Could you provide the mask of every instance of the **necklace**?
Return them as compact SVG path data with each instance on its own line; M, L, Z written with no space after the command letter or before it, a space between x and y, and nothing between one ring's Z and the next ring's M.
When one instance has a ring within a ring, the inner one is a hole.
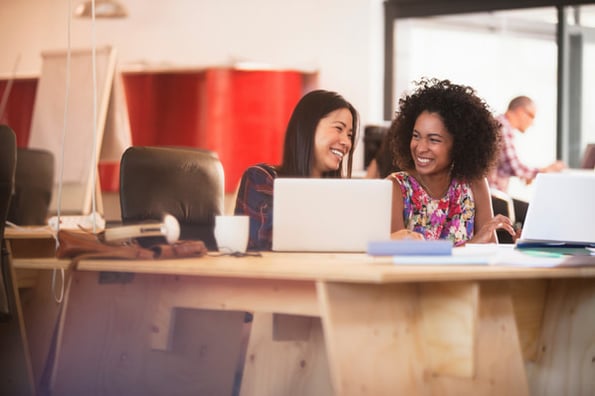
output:
M430 197L438 199L442 198L446 193L447 192L450 185L451 180L449 176L449 181L446 187L441 190L441 194L435 194L433 190L429 188L428 184L425 182L421 174L416 171L416 173L417 179L423 188L429 193Z

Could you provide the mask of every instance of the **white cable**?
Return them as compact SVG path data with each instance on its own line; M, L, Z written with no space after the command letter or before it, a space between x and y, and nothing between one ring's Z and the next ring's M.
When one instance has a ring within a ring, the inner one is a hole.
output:
M72 0L68 0L67 47L66 72L66 86L64 115L61 146L61 154L59 174L59 182L57 198L57 223L56 232L60 231L60 224L64 162L65 141L67 126L67 122L69 102L70 78L71 48L71 28ZM91 39L92 43L92 56L93 112L93 141L91 166L93 167L91 174L93 190L92 197L92 213L96 213L96 201L95 192L97 176L97 102L96 61L96 35L95 0L92 0L92 35ZM57 297L55 286L56 270L54 268L52 278L52 293L57 303L63 302L65 281L64 269L60 269L62 281L60 292ZM97 221L96 216L93 216L93 233L97 233ZM60 245L56 236L56 251Z
M92 213L96 213L96 186L98 166L97 157L97 149L98 145L97 138L97 101L96 56L96 25L95 4L95 0L92 0L92 62L93 104L93 136L92 159L91 163L92 169L92 187L93 191L92 196ZM97 225L96 216L93 216L93 225L92 229L93 233L97 233Z
M70 88L71 49L71 22L70 15L69 13L67 22L67 51L65 77L65 96L63 118L63 125L61 139L61 148L59 166L59 179L57 195L57 217L60 218L61 213L62 191L64 171L65 151L65 143L68 120ZM72 0L69 0L68 5L68 12L70 13L71 10ZM59 231L59 221L58 223L57 231Z
M68 120L70 81L71 53L71 14L72 0L68 0L67 29L67 51L65 77L65 97L63 119L63 125L61 139L61 148L59 166L59 178L57 196L57 218L60 219L61 213L62 192L64 168L65 150L65 142ZM62 283L59 296L56 296L56 285L55 281L57 269L53 269L51 287L53 296L56 302L60 304L63 300L64 292L64 269L61 270ZM58 233L60 229L60 221L58 220L56 229L56 233ZM56 252L59 246L59 241L56 235Z
M60 273L61 283L58 296L57 294L56 296L56 275L57 269L53 269L52 276L52 293L53 297L56 302L56 303L60 304L62 303L64 299L65 289L65 272L63 268L60 268Z

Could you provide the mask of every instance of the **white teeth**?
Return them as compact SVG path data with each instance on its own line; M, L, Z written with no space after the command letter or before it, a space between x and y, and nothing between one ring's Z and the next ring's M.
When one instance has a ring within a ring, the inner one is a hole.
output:
M331 152L336 155L340 157L341 158L343 158L344 154L344 153L336 149L331 149Z
M424 158L419 158L418 156L418 161L421 163L426 163L430 162L430 159Z

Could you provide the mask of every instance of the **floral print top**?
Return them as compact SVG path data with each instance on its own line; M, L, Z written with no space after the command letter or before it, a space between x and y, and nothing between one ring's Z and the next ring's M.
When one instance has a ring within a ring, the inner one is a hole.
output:
M475 204L470 185L453 178L447 191L441 199L435 199L430 196L416 179L405 172L395 172L389 177L400 184L404 204L403 215L405 227L410 230L421 233L427 240L450 239L456 247L464 244L473 237L474 228Z

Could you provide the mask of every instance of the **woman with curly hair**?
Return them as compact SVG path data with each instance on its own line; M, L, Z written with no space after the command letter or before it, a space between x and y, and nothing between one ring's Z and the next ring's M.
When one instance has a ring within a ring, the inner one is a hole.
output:
M449 239L457 246L467 243L497 243L496 229L504 229L514 236L514 230L509 218L501 215L493 216L490 193L486 177L495 160L499 141L499 124L484 101L477 96L473 88L443 80L424 78L417 82L414 91L404 95L399 101L399 109L389 131L391 148L396 164L402 171L393 173L389 177L393 182L392 239Z

